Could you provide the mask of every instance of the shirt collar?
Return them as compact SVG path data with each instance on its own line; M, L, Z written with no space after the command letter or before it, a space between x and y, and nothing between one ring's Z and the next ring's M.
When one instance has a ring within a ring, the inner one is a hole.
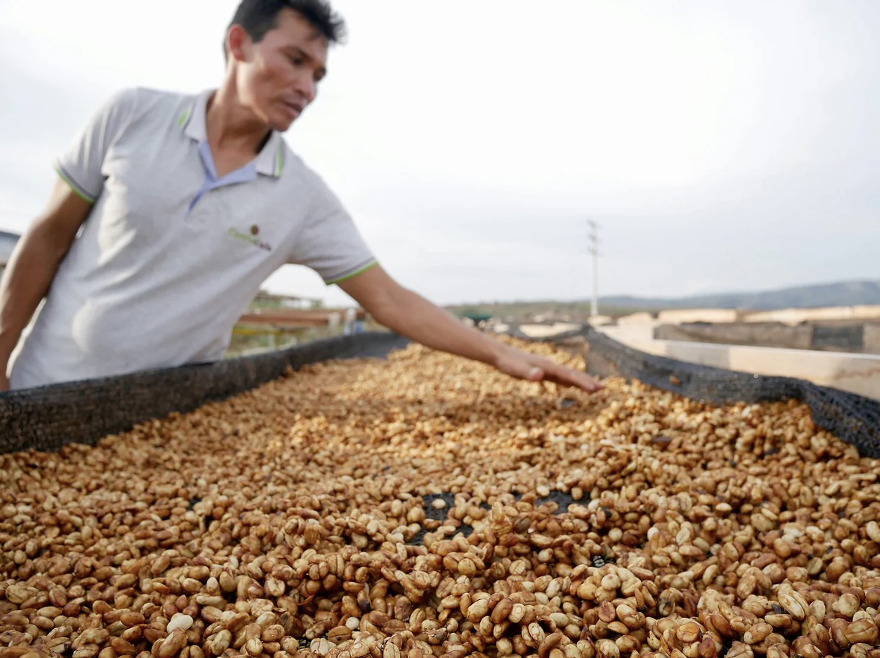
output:
M186 135L197 142L202 142L207 139L206 122L207 103L215 89L207 89L199 94L179 118L178 123L183 129ZM272 130L269 138L253 162L259 174L280 178L283 170L284 162L284 143L281 135L277 130Z

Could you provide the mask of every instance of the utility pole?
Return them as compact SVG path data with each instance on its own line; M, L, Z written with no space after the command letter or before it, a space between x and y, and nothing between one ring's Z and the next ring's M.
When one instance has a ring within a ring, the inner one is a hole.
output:
M599 315L598 303L598 227L595 221L588 220L590 227L590 253L592 256L593 269L591 315L594 317Z

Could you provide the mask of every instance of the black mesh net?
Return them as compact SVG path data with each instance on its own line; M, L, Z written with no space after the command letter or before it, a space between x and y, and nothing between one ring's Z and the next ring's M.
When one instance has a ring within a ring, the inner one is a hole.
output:
M405 346L408 341L394 334L378 332L329 339L274 352L218 362L0 394L0 453L30 450L53 451L68 443L94 444L104 436L128 430L136 424L176 412L184 414L212 401L219 401L254 388L280 376L288 369L328 360L364 357L383 357L395 349ZM858 448L864 456L880 457L880 404L875 400L789 378L761 376L686 363L641 353L586 327L544 340L558 343L585 338L588 344L587 371L598 376L623 376L709 404L753 403L797 399L809 405L817 425Z
M209 402L223 400L280 377L287 369L327 360L361 357L383 357L393 350L406 344L406 340L391 333L368 333L328 339L273 352L212 363L151 371L116 377L61 384L0 394L0 454L27 450L54 451L69 443L93 444L105 436L128 430L138 423L164 417L173 412L187 413Z
M717 405L741 402L750 403L768 402L792 399L803 401L810 407L814 423L844 441L857 447L862 455L876 458L880 457L880 402L859 395L816 385L799 379L763 376L692 364L644 353L625 346L589 328L582 331L589 344L587 363L589 373L600 376L621 376L638 380L648 385L676 393L691 399Z

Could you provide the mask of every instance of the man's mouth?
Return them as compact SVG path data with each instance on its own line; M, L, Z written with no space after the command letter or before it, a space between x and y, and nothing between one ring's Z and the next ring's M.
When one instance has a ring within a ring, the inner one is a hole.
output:
M298 117L303 111L305 107L304 103L294 102L286 102L282 102L292 115L294 119Z

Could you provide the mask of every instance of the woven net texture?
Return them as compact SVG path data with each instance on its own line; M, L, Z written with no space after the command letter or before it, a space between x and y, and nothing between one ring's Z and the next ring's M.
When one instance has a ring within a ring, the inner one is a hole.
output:
M370 332L351 336L337 337L278 351L206 364L151 371L117 377L62 384L0 394L0 454L28 450L55 451L67 443L94 444L103 437L128 430L138 423L191 411L207 403L226 399L279 377L288 370L327 360L370 357L379 359L409 343L405 338L385 332ZM812 411L814 422L842 440L857 447L864 456L880 458L880 401L790 378L762 376L697 365L646 354L618 343L586 326L542 341L558 343L584 338L588 344L587 371L601 377L620 376L712 405L769 402L793 399L805 402Z
M406 345L407 341L397 335L379 332L332 338L272 352L209 363L143 372L122 376L67 383L0 394L0 454L27 450L56 451L65 444L78 443L93 445L103 437L125 431L142 422L166 417L172 413L187 413L209 402L224 400L282 376L288 368L296 370L302 366L328 360L364 357L382 358L395 349Z
M587 361L589 373L603 377L620 376L638 380L648 385L679 394L690 399L716 405L781 401L792 399L802 401L810 407L814 422L827 431L857 448L863 456L880 458L880 402L856 394L817 385L799 379L758 375L687 363L644 353L623 345L604 335L586 328L583 333L589 345Z

